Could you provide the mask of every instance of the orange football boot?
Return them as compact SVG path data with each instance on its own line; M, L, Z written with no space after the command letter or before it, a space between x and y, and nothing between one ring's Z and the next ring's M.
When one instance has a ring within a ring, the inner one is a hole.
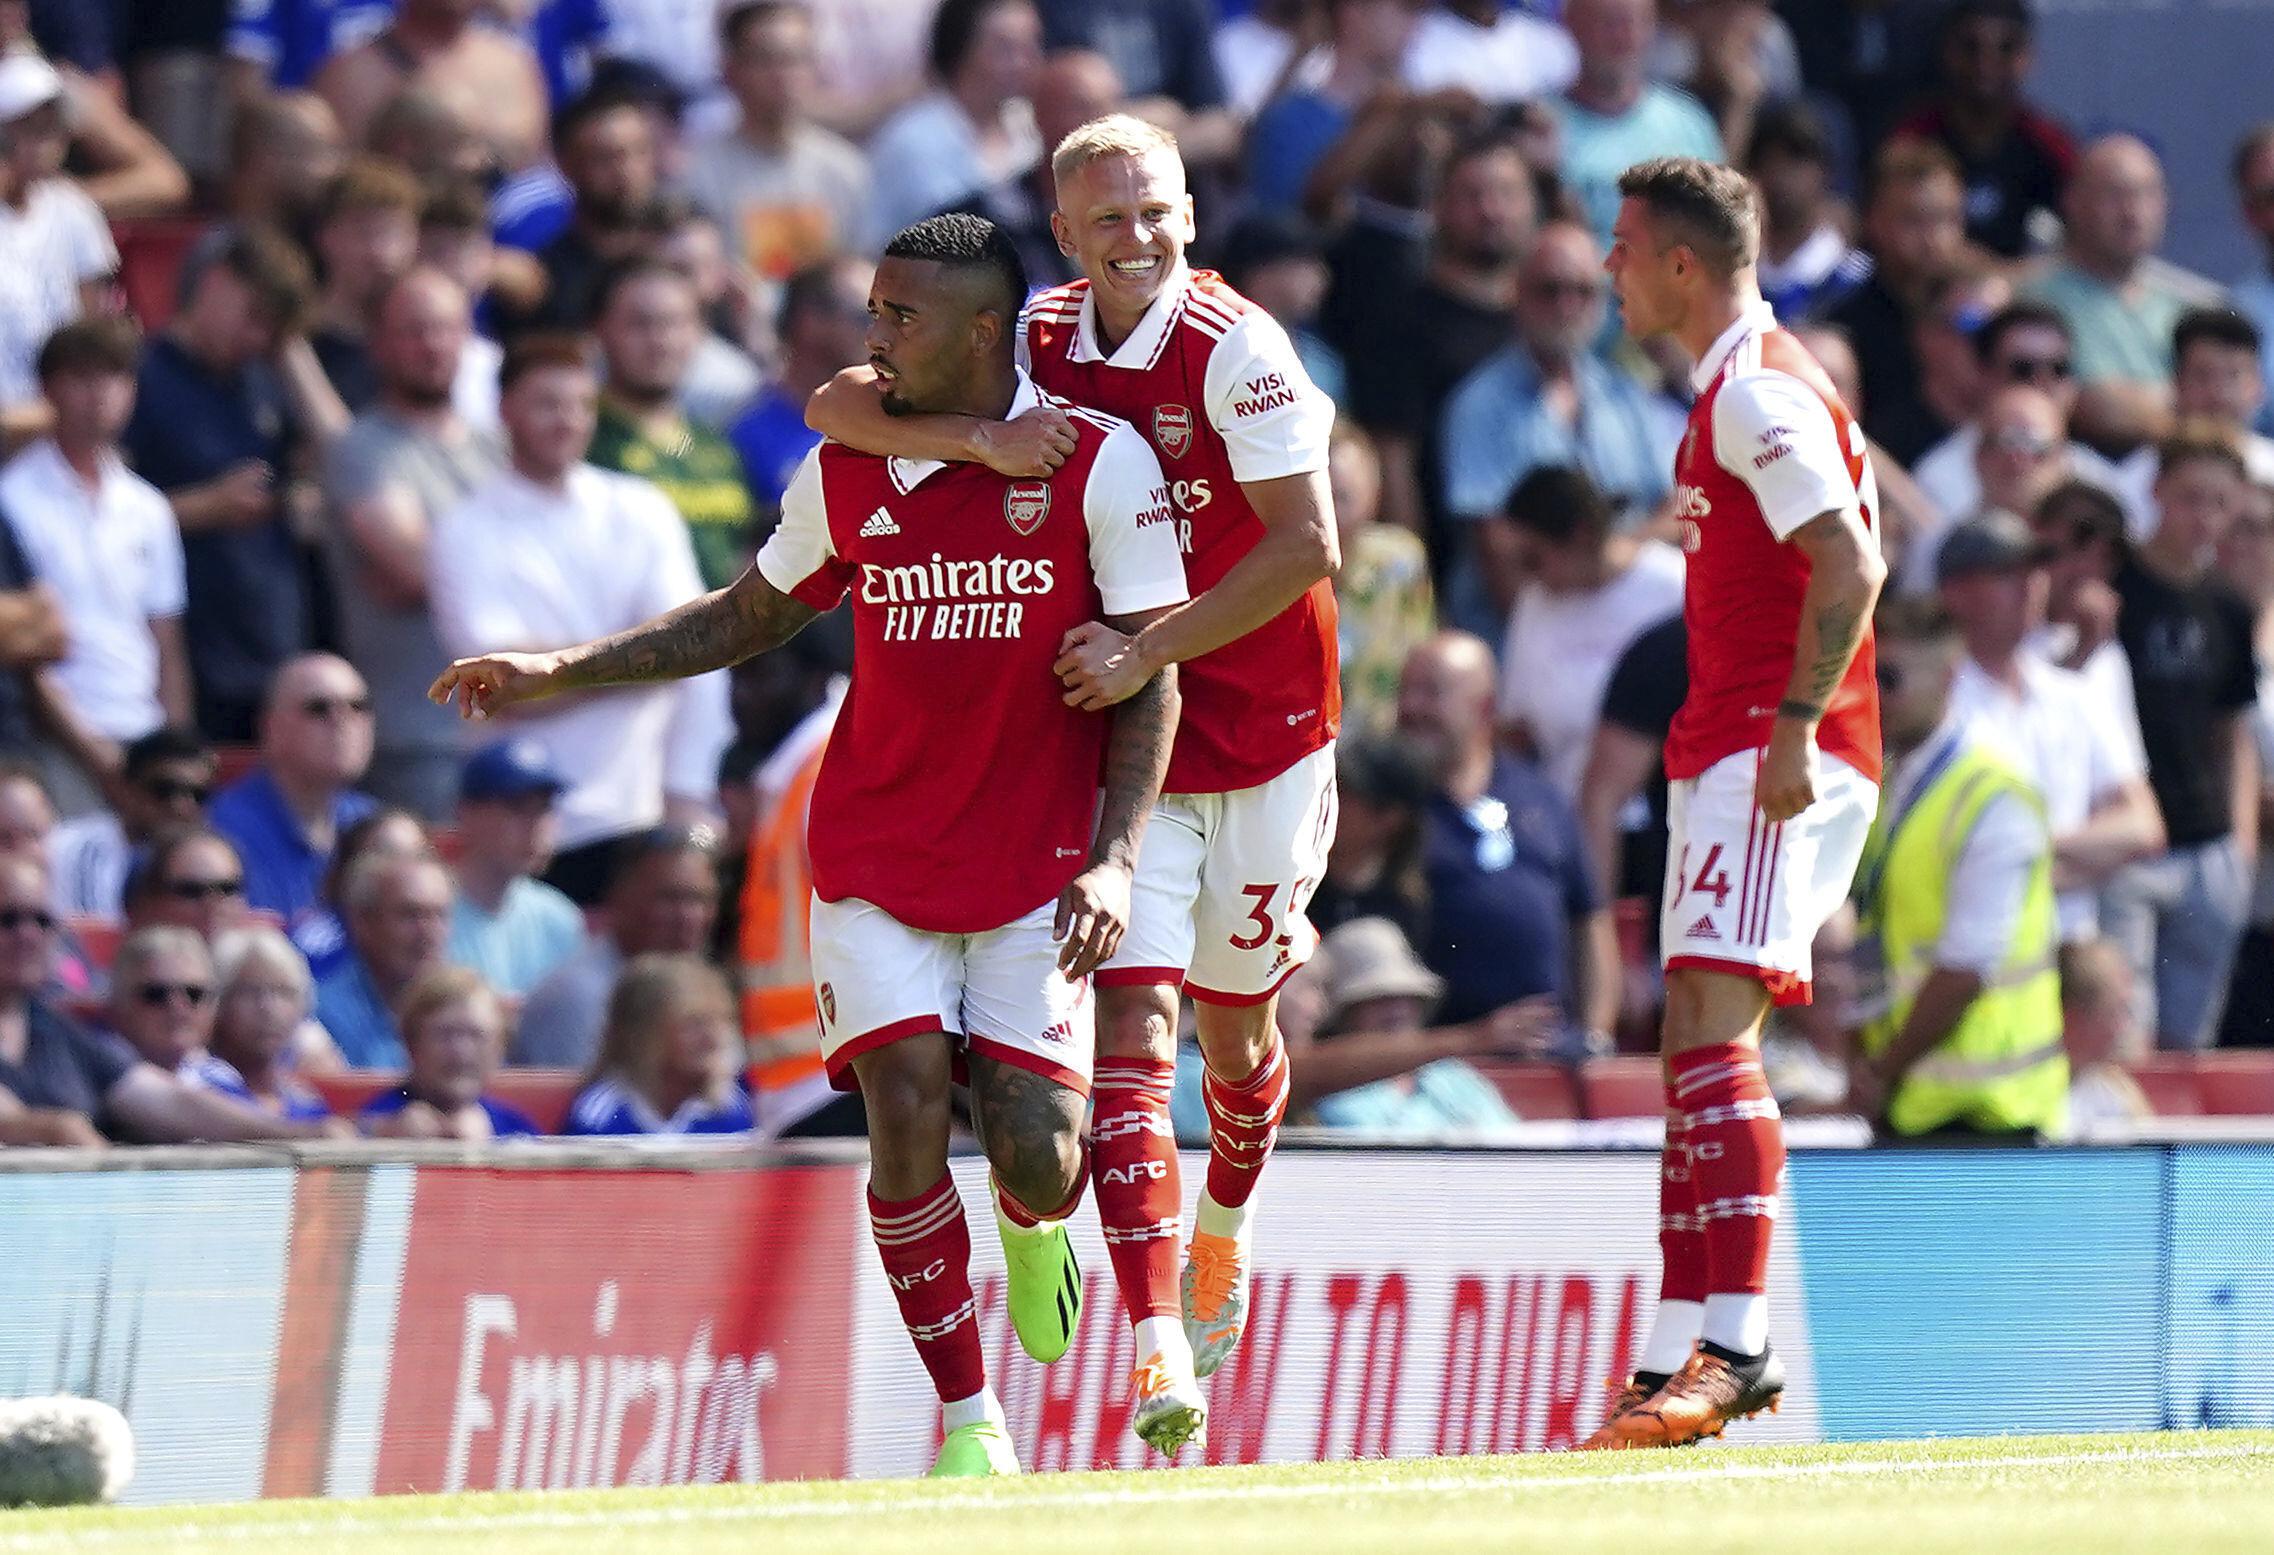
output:
M1731 1422L1778 1410L1785 1385L1784 1367L1772 1350L1742 1367L1701 1348L1686 1367L1653 1397L1618 1422L1618 1433L1629 1447L1676 1447L1720 1435Z

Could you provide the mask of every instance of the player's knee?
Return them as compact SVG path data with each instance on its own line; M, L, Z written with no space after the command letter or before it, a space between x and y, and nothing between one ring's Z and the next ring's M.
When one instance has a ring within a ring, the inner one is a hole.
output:
M1174 1062L1176 1033L1176 991L1164 985L1139 985L1099 989L1098 993L1097 1048L1099 1056L1117 1058L1148 1058L1164 1062Z
M1080 1180L1082 1154L1077 1130L1071 1125L1039 1136L990 1139L985 1147L997 1182L1018 1202L1041 1214L1056 1210L1071 1198Z
M1275 1036L1276 998L1254 1005L1196 1004L1196 1035L1209 1071L1226 1080L1239 1080L1253 1074L1269 1056Z

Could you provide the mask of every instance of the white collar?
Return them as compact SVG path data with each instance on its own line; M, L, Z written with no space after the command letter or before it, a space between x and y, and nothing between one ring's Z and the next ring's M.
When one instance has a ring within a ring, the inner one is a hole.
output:
M88 489L78 472L67 460L53 437L43 439L28 452L45 464L48 479L68 489L83 491ZM124 471L124 464L112 450L105 449L97 455L97 473L93 494L98 503L107 495L116 476Z
M1916 790L1921 781L1942 764L1942 757L1970 746L1977 736L1975 720L1969 715L1954 712L1948 716L1933 734L1916 749L1899 758L1888 775L1889 814L1898 814L1916 799Z
M1174 324L1181 313L1189 288L1190 270L1181 257L1154 301L1122 344L1108 357L1098 341L1096 292L1094 283L1084 290L1075 337L1070 348L1070 359L1077 362L1103 362L1111 367L1144 370L1157 363Z
M912 460L892 455L887 461L888 473L897 491L905 495L933 474L947 467L946 461ZM1041 394L1023 369L1015 369L1017 381L1013 399L1003 419L1014 419L1041 403Z
M1772 306L1764 300L1748 305L1733 323L1724 330L1701 357L1691 376L1693 389L1701 394L1711 385L1744 338L1749 334L1765 333L1777 326Z

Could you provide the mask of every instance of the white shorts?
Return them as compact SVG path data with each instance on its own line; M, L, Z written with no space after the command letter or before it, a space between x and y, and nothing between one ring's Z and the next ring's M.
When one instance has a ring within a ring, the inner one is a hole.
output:
M1319 938L1304 912L1323 874L1337 819L1336 750L1331 742L1261 785L1223 794L1163 795L1148 824L1133 881L1132 922L1117 952L1096 975L1100 985L1181 984L1195 1000L1220 1005L1260 1005L1312 956Z
M856 1090L852 1059L905 1037L939 1030L961 1038L964 1049L1041 1075L1087 1096L1094 1050L1094 1006L1086 979L1070 982L1058 970L1059 942L1052 937L1055 899L996 930L966 935L932 933L908 927L871 903L854 898L828 903L815 896L811 911L811 956L824 1058L834 1087Z
M1804 1004L1811 999L1813 939L1846 899L1878 808L1878 786L1839 759L1816 755L1816 802L1789 822L1768 824L1753 800L1762 751L1750 750L1726 756L1698 777L1669 783L1669 861L1661 919L1661 950L1667 970L1690 967L1758 978L1777 1005Z

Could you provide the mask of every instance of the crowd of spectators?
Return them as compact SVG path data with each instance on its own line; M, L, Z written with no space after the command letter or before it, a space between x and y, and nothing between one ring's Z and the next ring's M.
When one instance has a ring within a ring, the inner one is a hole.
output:
M2274 124L2233 123L2236 215L2263 259L2226 286L2167 260L2164 171L2145 137L2078 138L2030 89L2034 19L2025 0L469 0L0 0L0 1142L292 1137L338 1131L308 1080L344 1066L402 1073L359 1122L394 1137L489 1137L532 1127L488 1091L501 1064L580 1073L571 1133L858 1127L795 1060L795 946L779 920L798 813L850 650L840 621L740 670L666 688L559 699L495 727L466 726L423 693L453 654L558 645L620 629L736 576L814 438L804 400L862 346L871 253L901 223L953 207L1007 227L1040 287L1074 273L1051 230L1047 147L1098 113L1137 112L1180 136L1200 202L1195 253L1277 316L1342 412L1331 450L1347 707L1341 834L1313 910L1329 944L1286 1005L1307 1115L1361 1127L1495 1127L1506 1111L1469 1061L1648 1047L1665 801L1657 751L1685 680L1670 463L1691 389L1686 364L1621 334L1601 269L1622 168L1682 152L1743 165L1763 192L1762 287L1838 382L1868 437L1907 641L1953 653L1942 716L1980 728L2038 790L2069 1020L2105 1055L2274 1042L2274 473ZM1837 1072L1856 1024L1838 971L1791 1035ZM739 1081L735 1031L794 1088L787 1115Z

